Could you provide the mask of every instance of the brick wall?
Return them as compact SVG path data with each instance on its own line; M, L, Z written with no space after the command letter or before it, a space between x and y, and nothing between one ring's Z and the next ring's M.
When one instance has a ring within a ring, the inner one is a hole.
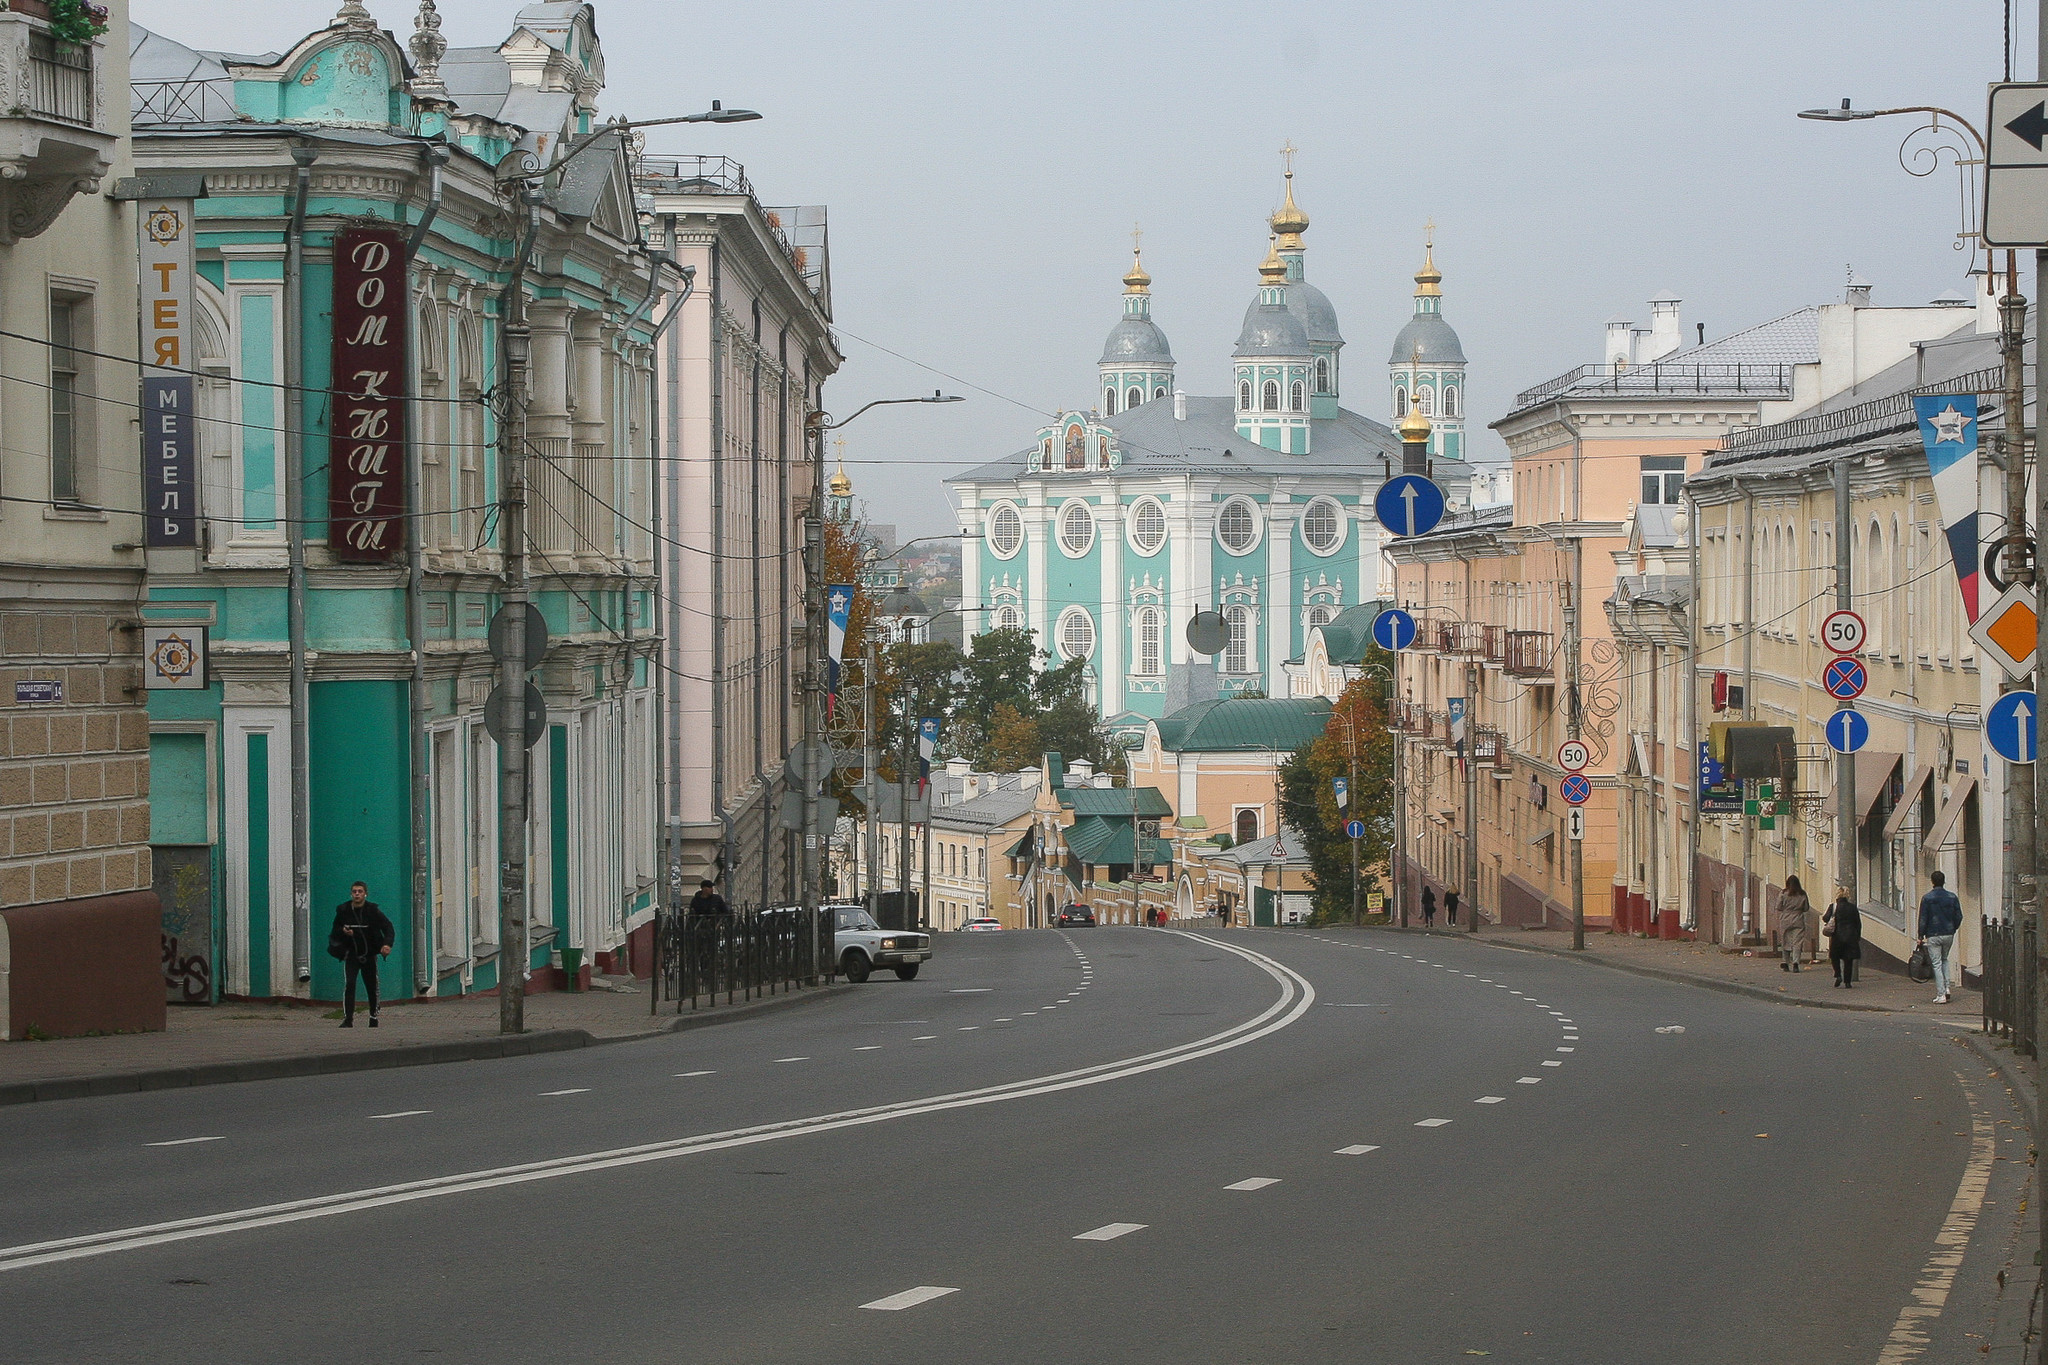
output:
M54 603L0 613L0 882L0 906L10 907L104 895L149 887L148 720L135 632L122 630L102 605L95 610ZM62 703L17 702L16 683L34 680L62 681Z

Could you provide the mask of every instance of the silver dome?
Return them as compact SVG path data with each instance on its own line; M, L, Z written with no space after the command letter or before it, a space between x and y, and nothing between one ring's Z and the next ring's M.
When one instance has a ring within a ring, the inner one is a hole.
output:
M1394 340L1389 365L1404 365L1416 360L1423 364L1464 363L1466 359L1458 335L1439 313L1419 313L1412 317Z
M1312 344L1342 345L1336 311L1327 296L1313 285L1305 281L1294 281L1287 286L1288 308L1302 323Z
M1309 335L1302 322L1285 305L1268 305L1255 301L1248 310L1233 354L1237 356L1260 355L1264 354L1308 357L1311 353Z
M1107 340L1099 364L1174 364L1167 340L1158 326L1148 318L1125 316L1114 326Z

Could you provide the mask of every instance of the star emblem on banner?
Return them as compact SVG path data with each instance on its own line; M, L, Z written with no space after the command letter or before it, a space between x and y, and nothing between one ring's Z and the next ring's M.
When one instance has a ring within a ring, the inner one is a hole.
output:
M1972 419L1950 404L1945 410L1930 415L1927 420L1934 429L1936 444L1951 441L1961 444L1964 440L1965 429Z
M834 612L839 612L848 608L849 598L845 592L834 592L829 599L830 608Z

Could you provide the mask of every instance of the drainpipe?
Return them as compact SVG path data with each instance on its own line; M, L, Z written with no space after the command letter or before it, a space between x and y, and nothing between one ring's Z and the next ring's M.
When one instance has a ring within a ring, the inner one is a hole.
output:
M636 656L634 630L635 586L630 541L630 528L625 528L622 547L625 564L622 619L623 679L618 731L618 787L624 813L619 825L617 854L622 877L619 892L621 943L630 961L626 925L630 918L635 887L625 884L626 855L635 813L626 804L630 794L630 702ZM638 391L637 373L629 358L632 328L641 322L653 304L666 258L662 253L648 252L648 291L621 328L617 350L622 366L622 388L628 396L624 410L614 409L614 415L629 427L634 396ZM657 481L650 476L650 501L658 503ZM626 451L629 487L632 481L633 451ZM653 735L658 763L659 744L657 728ZM658 783L658 773L650 772L651 786ZM658 439L658 433L650 431L650 443ZM650 524L658 530L658 512ZM649 555L655 554L654 543L650 542ZM654 706L658 717L659 693ZM649 384L652 388L652 369L650 365Z
M1687 833L1686 899L1681 911L1681 926L1697 932L1699 927L1700 810L1699 803L1698 631L1703 623L1698 504L1688 490L1685 497L1689 575L1689 595L1684 617L1686 646L1682 661L1685 692L1682 700L1687 748L1692 811ZM1676 788L1672 789L1674 804L1678 798ZM1717 931L1712 941L1721 941Z
M727 804L725 699L726 695L726 648L725 588L724 414L723 370L726 353L722 315L721 254L718 240L711 243L710 323L711 327L711 448L709 454L711 473L712 549L711 553L713 656L712 680L713 801L721 827L720 852L713 879L720 880L733 864L734 821Z
M310 895L309 692L307 656L306 607L303 397L304 235L312 166L318 158L318 149L303 144L290 149L295 166L294 198L287 232L284 299L285 495L287 522L290 792L292 856L292 956L295 981L310 983Z
M431 709L427 692L424 615L424 512L422 457L418 436L421 415L415 381L418 343L412 324L414 311L408 306L404 333L407 350L404 375L411 409L405 426L407 499L406 538L407 562L406 628L411 645L409 714L412 755L412 889L415 990L420 995L430 994L435 984L437 960L432 930L430 810L431 747L427 730ZM428 178L427 204L403 250L408 281L410 268L443 202L443 168L452 154L445 144L434 142L421 148Z

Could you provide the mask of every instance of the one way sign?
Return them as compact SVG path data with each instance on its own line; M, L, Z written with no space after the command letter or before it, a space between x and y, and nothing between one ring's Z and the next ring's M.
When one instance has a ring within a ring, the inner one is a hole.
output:
M2048 83L1995 84L1991 87L1988 123L1988 149L1983 222L1985 244L1989 247L2048 248Z

